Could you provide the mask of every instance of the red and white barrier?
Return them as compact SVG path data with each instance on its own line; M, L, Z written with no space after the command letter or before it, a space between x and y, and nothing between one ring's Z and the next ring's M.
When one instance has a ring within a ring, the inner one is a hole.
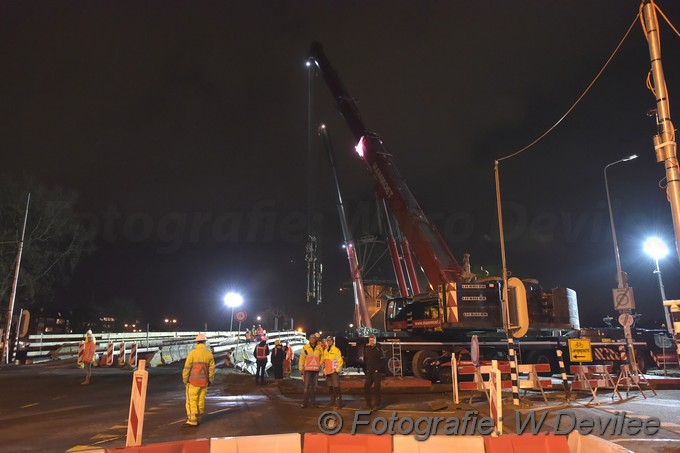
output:
M107 345L106 360L105 364L107 365L105 366L112 366L113 364L113 342L109 341Z
M125 342L121 341L119 346L118 365L122 367L125 365L125 355L126 357L125 350Z
M621 400L622 398L615 385L611 373L612 367L608 365L586 365L580 364L570 366L570 372L575 375L574 379L571 384L571 390L587 390L591 392L592 396L591 401L595 401L598 406L600 402L597 396L597 390L601 388L609 389L613 389L612 400L616 394Z
M82 366L84 363L83 359L85 343L86 342L82 341L79 343L78 350L77 365Z
M145 369L146 364L146 360L139 360L139 369L133 373L133 379L130 404L126 442L126 447L133 446L139 446L142 442L142 437L144 417L148 378L148 373Z
M493 359L489 375L489 394L490 414L494 422L494 431L491 435L496 436L502 434L503 428L502 396L501 395L502 387L501 385L502 381L501 372L498 368L498 362Z
M137 365L137 346L136 342L133 341L131 345L130 353L128 361L128 363L130 367L135 368Z

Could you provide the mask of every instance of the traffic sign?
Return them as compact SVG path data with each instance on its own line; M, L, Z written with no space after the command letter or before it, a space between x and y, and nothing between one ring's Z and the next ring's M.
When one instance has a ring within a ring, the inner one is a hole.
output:
M234 316L235 319L240 323L246 320L247 319L247 315L245 311L237 311Z
M570 359L573 362L592 362L593 358L590 340L582 339L569 339L568 343Z
M634 321L634 317L630 314L626 313L623 313L619 316L618 321L620 325L626 327L630 327L633 325Z
M635 309L635 303L634 299L633 288L629 287L625 287L623 288L613 288L613 294L614 308L617 310L630 310Z

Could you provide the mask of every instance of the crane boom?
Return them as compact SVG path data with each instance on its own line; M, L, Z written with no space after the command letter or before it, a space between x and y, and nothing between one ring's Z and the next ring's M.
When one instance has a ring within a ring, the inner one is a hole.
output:
M463 270L451 252L438 231L425 215L396 166L391 155L380 138L366 127L355 101L348 93L324 53L320 43L313 43L310 52L310 60L317 65L338 107L355 139L357 153L364 162L375 182L378 193L384 200L397 221L402 234L406 238L426 277L431 291L437 291L439 287L461 282Z

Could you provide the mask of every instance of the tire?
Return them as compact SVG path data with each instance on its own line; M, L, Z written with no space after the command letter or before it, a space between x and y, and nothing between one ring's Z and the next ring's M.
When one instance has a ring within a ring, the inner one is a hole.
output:
M415 377L421 379L429 379L428 373L425 365L431 360L435 359L439 356L437 352L430 350L422 350L416 352L413 357L412 362L412 370Z
M453 382L452 375L452 371L450 367L440 368L438 375L439 382L443 384L450 384Z
M539 350L535 351L532 351L528 356L529 363L534 364L541 364L546 363L550 364L550 372L546 373L538 373L539 376L546 377L552 376L554 374L559 372L559 366L557 360L556 353L551 350Z
M645 373L650 362L649 361L649 356L644 352L646 351L641 350L637 349L639 350L635 350L635 356L637 363L638 368L641 373Z

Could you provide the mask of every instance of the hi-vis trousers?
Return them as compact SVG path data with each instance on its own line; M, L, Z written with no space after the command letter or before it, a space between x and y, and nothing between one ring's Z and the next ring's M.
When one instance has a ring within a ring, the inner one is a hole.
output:
M197 421L197 416L203 414L205 407L205 403L207 391L207 387L199 387L188 383L186 386L186 405L187 419L192 422Z

